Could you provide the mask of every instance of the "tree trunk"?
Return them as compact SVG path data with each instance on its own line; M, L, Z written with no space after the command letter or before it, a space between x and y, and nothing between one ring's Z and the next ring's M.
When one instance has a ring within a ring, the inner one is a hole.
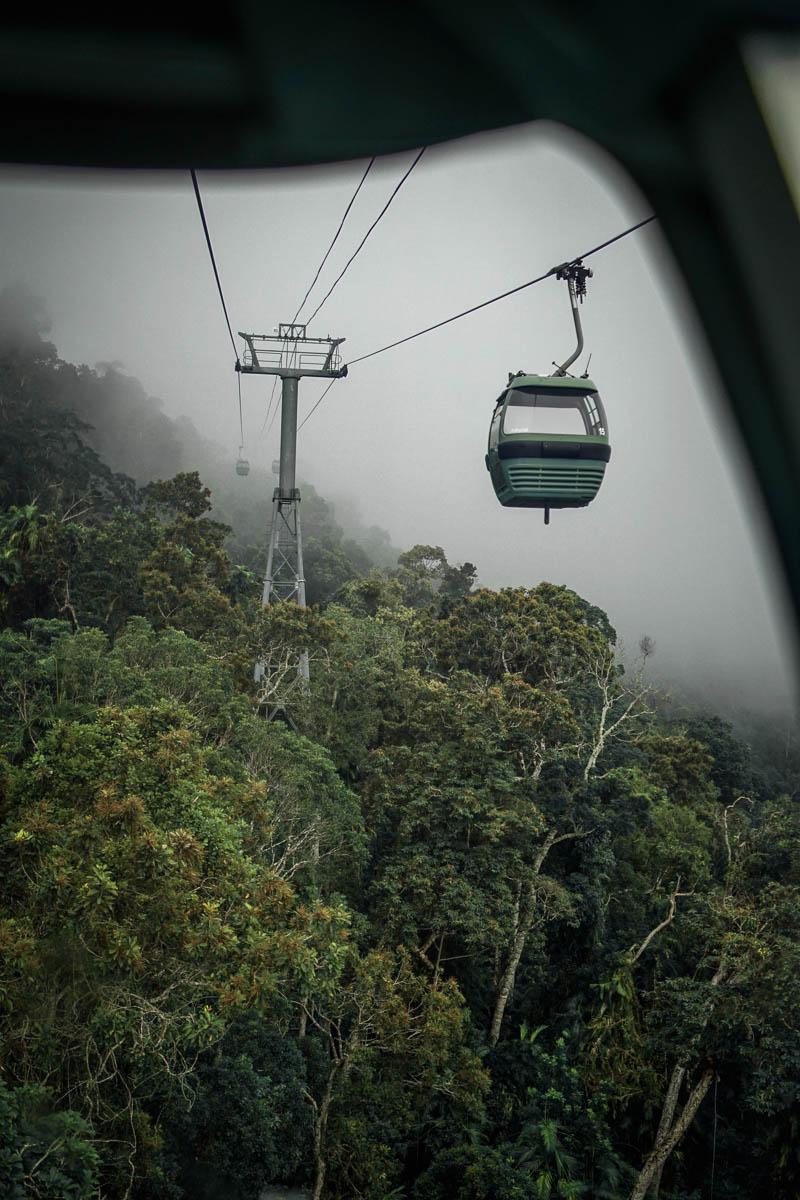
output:
M608 717L611 707L608 692L608 683L607 678L605 684L602 688L603 696L599 723L592 748L584 770L583 778L587 781L604 749L607 735L606 728Z
M332 739L334 722L333 718L338 700L339 688L337 683L334 688L329 708L331 718L326 728L323 744L327 747Z
M313 1146L315 1175L312 1196L312 1200L321 1200L326 1175L325 1143L328 1118L332 1100L335 1078L342 1064L338 1062L334 1062L330 1071L323 1096L315 1115L313 1138Z
M686 1073L685 1065L678 1064L673 1070L668 1087L663 1106L655 1143L656 1147L664 1142L672 1126L676 1107L681 1086ZM652 1182L652 1197L656 1200L658 1196L663 1165L657 1169Z
M692 1122L711 1085L715 1071L713 1067L707 1067L698 1082L691 1091L682 1111L664 1140L658 1141L647 1157L630 1195L630 1200L643 1200L652 1183Z
M501 975L489 1032L489 1045L494 1048L498 1041L507 1004L513 990L516 974L535 915L535 899L532 884L528 883L526 898L520 903L519 916L508 962ZM548 835L540 848L532 865L532 876L537 877L551 848L556 842L575 835L562 835L559 839L554 829Z
M655 1143L656 1149L666 1139L671 1129L679 1094L687 1069L688 1055L673 1068L663 1106ZM712 987L716 987L725 980L728 968L722 960L709 983ZM663 1166L663 1161L653 1174L651 1185L651 1193L654 1200L658 1197ZM707 1007L705 1016L695 1041L706 1027L713 1012L713 1000Z
M528 935L532 926L535 908L533 894L530 888L526 908L518 924L508 961L502 973L495 1003L489 1034L489 1043L492 1048L497 1044L507 1003L513 990L516 974Z

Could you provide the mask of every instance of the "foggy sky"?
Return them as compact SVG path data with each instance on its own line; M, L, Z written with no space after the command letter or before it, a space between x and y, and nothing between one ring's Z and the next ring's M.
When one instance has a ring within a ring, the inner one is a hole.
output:
M703 346L687 296L654 224L596 256L582 316L593 378L604 396L613 456L597 500L586 509L553 511L549 528L538 510L505 510L496 501L483 458L491 409L510 371L549 372L574 344L565 285L551 280L364 364L336 385L300 435L298 473L329 499L355 496L365 520L387 527L395 544L439 543L452 561L471 560L485 586L532 585L544 579L566 584L605 610L630 649L645 631L657 640L654 668L663 677L711 692L721 689L750 703L779 708L791 699L791 653L772 551L747 466L723 415L719 382ZM120 361L173 416L188 415L202 433L229 447L232 473L239 443L234 364L187 172L162 177L8 169L0 173L1 286L20 280L46 299L53 323L51 336L63 358L77 362ZM614 164L568 131L540 125L430 148L310 331L346 337L344 359L350 359L524 281L608 238L649 213L648 201L631 190ZM292 317L366 164L228 176L199 174L234 330L265 331ZM322 297L413 156L407 154L382 159L373 169L311 299ZM268 465L277 454L278 425L261 437L270 379L244 378L245 452L254 463ZM302 382L301 420L323 389L320 381Z

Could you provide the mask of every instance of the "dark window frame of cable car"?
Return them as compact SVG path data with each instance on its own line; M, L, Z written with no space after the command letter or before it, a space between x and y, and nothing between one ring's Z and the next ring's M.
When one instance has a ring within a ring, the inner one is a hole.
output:
M555 380L550 377L529 377L516 377L514 382L498 401L503 403L502 432L507 437L530 434L566 439L574 436L607 437L606 416L599 393L591 380L576 380L571 377ZM509 408L533 411L537 413L575 413L580 421L580 428L569 430L563 427L551 430L545 429L546 421L533 421L530 428L508 428Z

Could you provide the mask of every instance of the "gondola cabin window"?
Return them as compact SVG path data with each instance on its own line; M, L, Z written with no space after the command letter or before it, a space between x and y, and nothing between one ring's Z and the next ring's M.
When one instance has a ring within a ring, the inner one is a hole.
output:
M600 433L598 414L591 395L581 392L570 393L562 389L548 392L529 389L515 388L509 392L503 425L503 434L542 434L588 435Z

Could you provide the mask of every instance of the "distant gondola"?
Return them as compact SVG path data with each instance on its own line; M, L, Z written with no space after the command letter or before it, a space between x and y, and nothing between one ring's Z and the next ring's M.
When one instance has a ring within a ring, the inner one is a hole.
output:
M585 278L592 273L578 262L559 268L558 277L567 279L578 342L575 353L550 376L531 375L521 372L509 376L507 387L497 399L490 427L486 462L497 497L505 507L543 508L547 524L550 508L571 508L587 506L598 492L611 454L606 416L596 385L587 377L577 378L566 373L583 348L583 337L577 307L578 300L585 292Z

